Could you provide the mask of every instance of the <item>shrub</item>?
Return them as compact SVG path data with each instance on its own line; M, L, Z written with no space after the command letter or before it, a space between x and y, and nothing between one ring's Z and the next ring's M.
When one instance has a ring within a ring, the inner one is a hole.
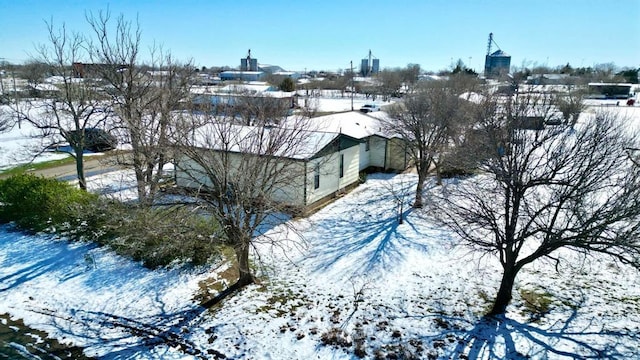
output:
M54 231L61 227L72 227L83 222L86 213L85 211L98 197L76 188L70 184L51 179L36 176L29 174L19 174L0 181L0 222L4 223L13 222L20 228L36 232L45 230Z
M182 207L147 208L116 202L108 202L103 211L95 212L96 216L93 221L100 230L101 235L97 238L101 243L109 246L120 254L142 262L146 267L153 268L165 266L177 261L200 265L205 264L210 258L220 255L222 243L218 223Z
M295 91L295 83L291 78L287 77L283 79L279 86L280 90L286 92L290 92Z
M20 229L36 232L44 231L53 232L71 239L93 241L110 247L119 254L142 262L146 267L155 268L168 265L176 261L199 265L204 264L214 256L220 256L222 242L218 223L184 207L147 208L99 198L98 196L79 189L67 183L28 174L19 174L0 181L0 223L14 222Z

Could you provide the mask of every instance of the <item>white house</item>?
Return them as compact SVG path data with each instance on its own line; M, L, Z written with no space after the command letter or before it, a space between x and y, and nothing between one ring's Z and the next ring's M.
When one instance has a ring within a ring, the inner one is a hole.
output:
M318 131L326 131L344 134L359 141L359 171L404 171L409 165L409 159L404 142L400 137L390 134L383 124L386 113L380 112L373 114L367 114L357 111L351 111L312 118L310 120Z
M359 179L359 141L347 135L333 132L309 131L301 135L304 140L300 146L285 147L269 153L270 158L277 158L286 173L279 175L279 181L275 182L277 189L268 193L273 200L298 208L307 209L347 188L357 186ZM228 155L232 166L238 174L232 177L241 177L245 167L256 163L257 157L266 155L264 147L272 133L278 132L277 136L282 135L282 131L298 131L294 129L272 128L262 128L227 124L228 136L223 144L215 141L213 133L220 132L219 128L212 131L210 124L195 130L193 134L194 145L209 155L213 163L222 151ZM212 185L203 168L187 155L177 155L175 171L176 184L180 187L204 189Z

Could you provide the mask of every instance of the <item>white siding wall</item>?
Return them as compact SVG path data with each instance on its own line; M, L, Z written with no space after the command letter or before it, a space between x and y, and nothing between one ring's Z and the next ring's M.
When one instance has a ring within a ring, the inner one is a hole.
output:
M306 165L306 194L307 198L306 206L359 181L360 146L353 146L347 149L316 159L310 160ZM300 176L273 192L272 196L273 200L296 206L304 206L305 187L304 168L305 164L302 160L295 165L299 167ZM199 165L188 159L184 158L179 160L175 172L177 185L189 188L199 188L201 184L210 185L210 180L203 174ZM314 168L315 164L320 164L320 185L318 189L314 189ZM340 154L344 155L344 168L343 177L339 178L340 162ZM231 153L231 159L240 156Z
M407 153L406 147L403 141L395 138L388 141L387 161L386 168L397 171L402 171L406 169L409 164L408 163L409 157Z
M308 164L307 187L307 204L310 204L336 192L337 191L359 181L359 160L360 150L359 146L354 146L336 153L312 160ZM314 168L316 164L320 164L320 185L318 189L314 189ZM340 162L340 154L344 154L344 175L341 179L339 176Z
M364 142L360 144L360 159L359 170L361 171L366 169L370 167L375 167L384 168L385 164L386 139L375 135L364 139L363 138ZM366 150L367 146L367 140L369 144L369 151Z
M370 150L366 150L367 145L366 140L368 140L364 138L365 142L359 144L360 159L359 160L359 170L363 170L369 167L370 165L370 155L371 151Z
M287 166L287 171L299 174L292 180L288 179L282 186L274 190L272 194L272 200L292 205L300 206L304 206L304 162L298 161L296 164ZM203 172L201 167L190 159L181 158L175 171L176 183L178 186L190 188L197 188L202 185L211 186L211 181ZM240 161L240 155L236 154L230 154L231 161ZM281 161L292 161L284 159Z
M370 139L370 166L384 168L385 166L385 158L386 146L387 140L381 137L375 136L371 136Z

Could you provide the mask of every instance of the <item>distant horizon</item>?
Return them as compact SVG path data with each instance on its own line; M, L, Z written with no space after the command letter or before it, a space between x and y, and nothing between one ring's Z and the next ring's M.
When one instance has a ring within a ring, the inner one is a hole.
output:
M370 49L373 57L380 59L380 69L405 67L409 64L419 64L423 71L436 72L452 68L459 59L476 72L483 71L489 33L493 33L498 47L492 44L492 51L499 49L511 55L511 68L546 66L553 69L568 64L575 68L614 63L618 69L640 68L640 2L636 0L625 1L618 5L603 6L602 1L586 0L532 0L517 2L501 0L484 3L468 0L451 1L437 0L432 1L410 0L389 1L379 0L343 2L328 0L321 4L274 0L267 2L248 0L243 2L194 0L180 2L143 0L130 3L124 0L82 2L74 1L0 0L0 60L20 64L32 59L37 44L47 44L46 20L58 28L64 23L69 31L92 34L84 15L109 10L113 21L122 13L126 20L134 22L138 19L142 32L141 61L146 61L149 47L155 43L170 51L175 59L193 62L194 66L237 68L249 49L260 64L277 65L288 71L333 71L349 69L352 61L354 70L359 70L361 59L366 58Z

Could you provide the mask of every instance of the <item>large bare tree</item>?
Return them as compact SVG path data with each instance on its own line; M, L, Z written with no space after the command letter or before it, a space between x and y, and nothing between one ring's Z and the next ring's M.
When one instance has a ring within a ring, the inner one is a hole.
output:
M96 14L87 14L87 20L95 33L95 39L91 46L91 54L95 69L108 84L112 94L112 106L120 121L120 125L125 131L131 146L131 152L120 160L133 167L136 179L139 204L146 205L152 203L158 191L164 168L169 158L167 142L173 117L172 112L178 108L180 103L188 99L189 91L188 87L193 68L189 63L183 64L175 61L170 54L155 46L150 52L151 64L143 67L141 56L141 32L139 24L126 20L122 14L113 21L109 12L100 12Z
M63 141L67 141L71 147L70 155L75 159L77 176L80 188L86 190L86 181L84 171L84 152L87 147L87 129L104 126L109 113L107 103L98 83L90 79L81 79L73 76L72 64L87 59L87 41L81 34L68 32L64 24L56 30L51 22L47 24L49 42L37 47L37 58L31 62L41 68L45 68L47 73L54 75L56 81L55 85L48 83L30 83L31 87L37 89L47 85L45 91L51 95L46 98L26 99L13 109L19 114L21 120L27 121L37 128L41 132L37 135L45 140L38 152L42 152L48 148L60 145ZM31 81L43 80L41 75L32 77Z
M287 127L238 125L232 118L208 115L194 115L191 132L175 133L184 135L177 139L180 157L176 163L183 181L191 182L195 191L194 195L204 200L215 221L220 221L227 242L235 251L239 274L238 282L230 289L236 289L253 282L254 278L249 261L250 249L255 246L257 239L271 241L262 237L257 237L274 216L289 210L293 198L303 196L308 173L314 171L315 166L299 159L321 149L314 149L314 136L330 136L326 133L310 133L309 119L301 116L295 120L289 119Z
M479 126L484 133L481 137L486 155L480 164L481 175L433 191L432 214L460 236L466 245L479 252L497 255L502 267L502 279L489 315L503 314L511 300L516 276L522 268L540 259L547 258L559 261L557 249L567 248L586 253L601 253L640 268L640 170L631 160L626 149L637 148L638 139L614 114L601 112L571 128L572 118L560 125L537 127L539 117L548 120L560 115L546 96L520 94L513 98L502 99L495 113L488 112Z
M439 164L441 157L446 150L453 136L453 132L457 129L464 116L465 112L461 111L464 106L464 102L447 82L441 81L425 84L406 96L403 101L389 110L390 118L385 125L388 131L399 134L406 142L418 175L418 181L413 208L419 208L423 207L423 188L432 166Z

